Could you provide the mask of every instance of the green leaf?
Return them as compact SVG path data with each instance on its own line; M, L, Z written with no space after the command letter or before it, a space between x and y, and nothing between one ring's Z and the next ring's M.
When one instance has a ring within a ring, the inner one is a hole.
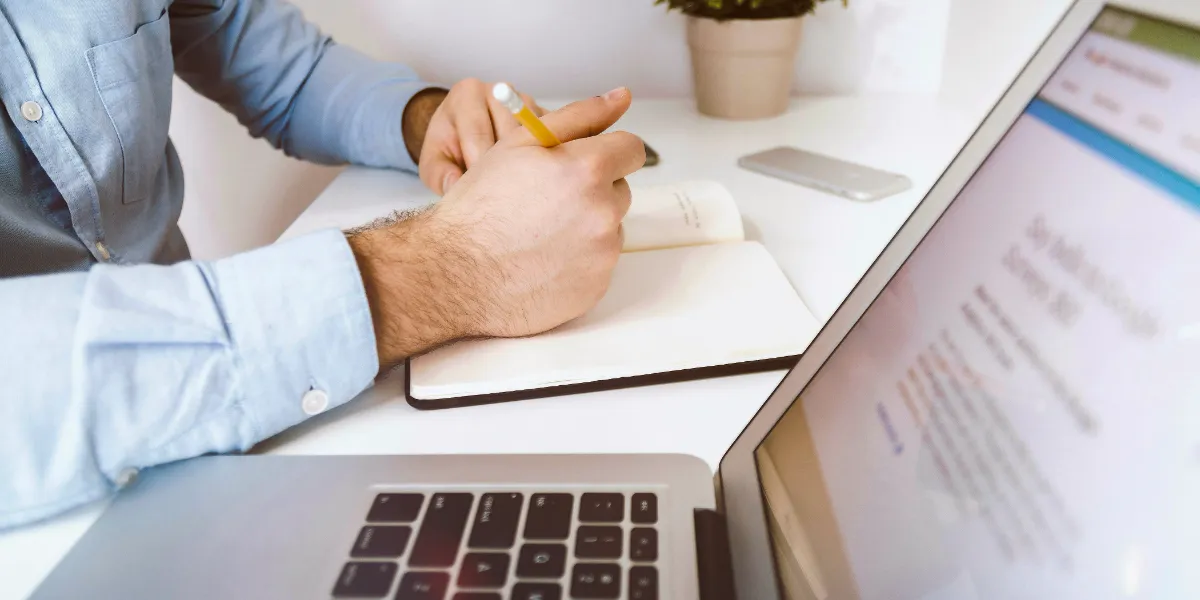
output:
M765 19L802 16L812 12L817 4L828 0L654 0L656 4L666 4L669 10L677 10L689 15L720 20L733 19ZM842 0L842 5L847 8L849 0Z

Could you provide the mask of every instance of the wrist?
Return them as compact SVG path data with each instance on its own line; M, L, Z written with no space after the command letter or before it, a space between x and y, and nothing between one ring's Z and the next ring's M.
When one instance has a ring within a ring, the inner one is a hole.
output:
M430 88L422 91L413 96L405 107L402 117L402 133L406 149L415 164L419 159L427 131L435 113L450 92L441 88Z
M461 289L465 279L459 275L465 270L445 241L448 232L438 233L430 213L423 213L394 223L348 234L347 239L358 264L371 314L381 369L389 368L410 357L471 333L468 311L464 310L463 299L470 297L469 291Z

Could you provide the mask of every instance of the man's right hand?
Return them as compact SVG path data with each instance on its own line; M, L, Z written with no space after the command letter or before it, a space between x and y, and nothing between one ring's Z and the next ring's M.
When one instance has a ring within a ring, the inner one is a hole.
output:
M632 200L626 178L646 162L642 140L626 132L603 133L626 112L632 100L628 91L621 88L602 96L578 102L544 116L544 122L565 143L553 149L542 148L524 128L507 134L452 189L433 209L412 218L349 236L361 270L374 321L380 364L385 367L453 339L476 336L516 337L544 332L579 316L594 306L605 293L622 244L620 224Z

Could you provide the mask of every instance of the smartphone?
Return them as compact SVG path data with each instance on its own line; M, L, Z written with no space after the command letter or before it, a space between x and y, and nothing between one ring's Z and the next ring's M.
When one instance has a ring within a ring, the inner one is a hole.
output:
M738 163L742 168L854 200L861 201L874 201L907 190L913 185L907 176L884 171L792 147L778 147L740 158Z

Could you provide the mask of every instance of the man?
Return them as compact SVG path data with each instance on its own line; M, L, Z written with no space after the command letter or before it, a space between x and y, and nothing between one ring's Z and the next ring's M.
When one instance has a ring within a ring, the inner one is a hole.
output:
M487 85L467 81L446 92L431 88L403 66L376 62L332 42L281 0L73 0L34 3L0 0L0 253L0 340L0 529L40 519L108 494L133 478L137 469L207 453L242 450L310 416L344 403L370 385L379 370L439 344L465 336L519 336L545 331L585 312L602 296L620 250L620 222L631 200L625 177L645 162L641 142L627 133L600 134L617 120L631 102L625 89L578 103L544 118L565 144L550 151L540 147L499 106L487 104ZM428 212L351 233L325 231L215 262L191 262L176 223L184 190L180 163L167 137L172 73L237 116L248 130L291 155L319 162L411 169L419 156L421 177L444 198Z

